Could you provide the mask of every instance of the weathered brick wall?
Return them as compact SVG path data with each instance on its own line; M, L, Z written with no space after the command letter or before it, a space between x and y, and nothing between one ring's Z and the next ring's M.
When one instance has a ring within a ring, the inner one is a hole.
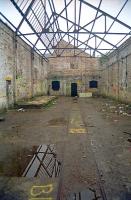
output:
M47 67L48 63L43 60L42 59L36 52L32 52L31 47L28 45L21 39L17 37L17 42L15 37L14 36L14 32L2 22L0 20L0 108L8 107L8 104L13 105L15 100L16 101L23 99L30 98L37 95L47 94Z
M14 51L13 34L8 28L7 29L1 21L0 23L0 108L3 108L7 106L6 81L7 77L13 80L14 74L14 66L15 68L14 61L14 54L13 56ZM13 92L14 85L14 81L12 81L12 82L9 89L9 100L10 104L12 104L14 100L13 97L14 90Z
M34 54L34 61L32 58L33 66L33 95L42 95L42 94L46 95L47 93L47 73L48 63L44 61L41 57L42 56L38 56L35 52Z
M80 92L84 92L89 91L89 81L94 80L92 79L99 81L99 62L98 58L90 58L88 54L84 53L79 53L82 51L75 49L75 54L79 54L78 56L74 56L74 51L69 49L65 50L62 54L62 50L57 50L57 54L61 54L61 57L57 57L55 53L54 53L52 58L49 58L49 62L48 79L48 83L50 86L50 93L53 95L71 95L71 83L77 83L78 90L78 94ZM51 87L51 84L53 80L59 80L60 82L60 90L58 91L53 91ZM59 47L68 47L68 48L73 46L71 45L67 45L66 41L62 41L59 45Z
M120 46L117 52L116 51L110 54L108 58L108 61L105 63L101 72L101 76L102 78L100 83L101 93L107 95L107 96L111 96L122 101L129 102L131 102L131 38L130 38Z

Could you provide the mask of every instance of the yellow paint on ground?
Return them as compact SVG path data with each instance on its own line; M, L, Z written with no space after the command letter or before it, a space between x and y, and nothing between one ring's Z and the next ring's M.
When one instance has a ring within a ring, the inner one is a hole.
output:
M69 133L74 134L78 134L79 133L80 134L87 133L86 129L84 128L71 128L70 130L69 128Z
M49 127L61 127L63 125L49 125Z
M51 184L47 185L40 186L42 185L38 186L32 186L31 191L30 192L31 196L35 197L43 193L46 194L51 193L53 190L53 185Z
M79 106L78 104L72 104L72 107L69 120L68 133L71 134L83 134L87 133L87 130L83 121Z

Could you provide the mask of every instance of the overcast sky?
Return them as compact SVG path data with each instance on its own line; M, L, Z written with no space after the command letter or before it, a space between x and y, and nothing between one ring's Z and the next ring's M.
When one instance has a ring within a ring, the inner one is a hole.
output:
M0 0L0 12L1 12L17 27L21 19L21 16L10 1L11 0ZM126 0L103 0L100 9L116 17L118 13L125 1ZM91 8L87 6L83 3L82 6L81 20L80 25L83 26L95 18L96 11ZM127 4L122 11L118 18L120 20L131 26L131 0L129 0ZM93 31L103 31L104 29L104 17L98 20L94 27ZM117 23L115 23L110 31L119 32L125 32L130 30ZM55 7L57 13L60 13L64 6L64 0L54 0ZM105 38L105 39L115 44L124 36L108 35ZM74 21L74 2L72 2L72 3L68 8L67 10L68 14L68 18L73 21ZM28 27L26 23L23 23L23 25L20 30L21 32L25 33L32 32L32 30ZM59 22L60 26L61 29L66 31L66 22L63 18L59 18ZM84 0L98 7L100 0ZM77 0L77 14L76 18L78 22L79 12L79 8L80 2L81 1ZM83 41L85 41L88 37L88 35L83 34L85 35L79 35L79 39ZM107 21L107 30L113 21L112 20L108 18ZM111 46L105 43L104 43L99 47L103 48L107 48ZM37 38L34 36L29 37L27 38L31 38L31 41L35 42ZM50 9L48 3L47 4L47 10L49 15L51 14ZM94 46L94 39L91 39L89 44ZM41 44L40 41L37 45L37 47L44 48ZM67 13L63 12L63 17L65 17ZM87 26L88 30L90 30L92 26ZM65 40L69 39L66 36ZM97 43L99 43L99 39L98 38ZM69 0L67 0L68 4ZM98 13L99 17L100 13Z

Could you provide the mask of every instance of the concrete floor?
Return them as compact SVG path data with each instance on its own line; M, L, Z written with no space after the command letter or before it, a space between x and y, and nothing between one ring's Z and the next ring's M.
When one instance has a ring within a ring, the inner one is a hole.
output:
M5 122L0 122L0 184L1 190L0 195L0 199L5 200L16 199L20 200L33 199L47 198L58 199L57 193L59 193L61 199L76 199L69 194L87 191L89 198L87 199L94 199L93 195L90 194L93 189L97 199L122 200L126 200L131 199L131 155L131 145L130 141L131 137L131 116L118 114L116 110L112 112L112 109L117 103L107 99L97 98L84 98L78 99L78 102L74 101L73 98L65 97L61 97L54 101L57 101L47 108L35 109L28 109L23 112L17 112L17 110L8 111ZM30 155L40 144L54 144L56 150L57 158L62 164L60 175L56 178L42 177L43 176L34 178L21 177L23 170L27 164ZM52 193L41 194L41 196L32 196L31 188L35 186L42 186L50 184L53 188Z

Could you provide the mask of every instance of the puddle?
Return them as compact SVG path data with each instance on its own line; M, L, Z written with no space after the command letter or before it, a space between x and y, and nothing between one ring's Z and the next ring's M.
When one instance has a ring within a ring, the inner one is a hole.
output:
M49 121L48 122L48 126L60 126L68 124L67 123L67 121L63 118L55 118L57 119L53 119Z
M22 175L23 171L29 162L37 148L38 147L34 146L30 149L25 148L19 149L20 148L15 149L11 148L12 147L6 147L7 151L3 149L3 154L5 154L5 156L4 160L1 160L0 165L0 176L15 176L20 177ZM9 148L9 150L7 149Z
M0 122L1 122L5 121L5 117L1 116L0 117Z
M61 165L61 164L57 159L57 155L54 148L54 145L40 145L35 153L33 157L29 163L27 167L22 175L22 176L31 177L45 177L43 176L50 177L55 177L59 176Z
M101 197L95 189L94 189L89 188L85 190L80 192L70 194L67 198L67 200L73 200L71 199L80 200L87 200L85 199L94 200L103 199Z
M0 161L0 176L6 176L26 177L30 177L28 178L35 177L45 177L43 178L50 177L58 177L60 173L61 167L61 163L58 159L57 161L57 156L56 152L55 147L52 143L52 145L46 145L45 144L38 146L34 146L30 149L26 149L26 148L19 150L15 151L10 157L8 154L8 158L3 161L5 162Z

